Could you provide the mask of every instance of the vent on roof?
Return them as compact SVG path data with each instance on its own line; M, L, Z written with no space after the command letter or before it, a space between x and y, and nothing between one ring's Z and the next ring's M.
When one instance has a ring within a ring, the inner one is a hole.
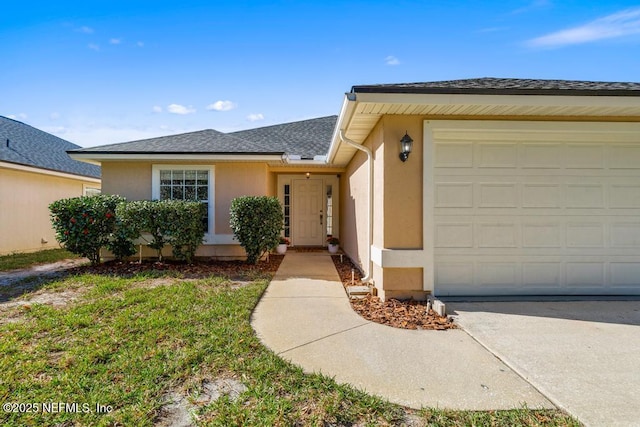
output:
M9 148L10 148L10 141L7 137L6 142L6 147Z

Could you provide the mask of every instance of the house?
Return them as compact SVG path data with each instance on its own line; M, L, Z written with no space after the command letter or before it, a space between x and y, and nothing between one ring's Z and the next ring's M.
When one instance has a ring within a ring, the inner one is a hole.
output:
M102 164L104 191L132 198L174 197L189 186L209 185L200 198L210 206L210 228L202 255L230 256L242 255L228 228L228 209L231 198L244 194L278 195L285 208L285 232L296 246L321 246L327 234L339 236L344 252L359 264L382 298L423 298L427 295L640 295L640 83L625 83L486 78L422 83L355 86L345 95L340 115L227 134L207 131L74 151L72 157Z
M79 146L15 120L0 116L0 255L16 252L26 252L44 249L59 248L49 217L49 204L58 199L99 193L101 188L100 167L71 159L66 151L80 148Z

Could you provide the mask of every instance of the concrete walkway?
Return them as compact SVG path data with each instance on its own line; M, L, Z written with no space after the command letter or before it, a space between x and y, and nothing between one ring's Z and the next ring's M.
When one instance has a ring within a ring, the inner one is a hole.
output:
M324 254L304 253L288 253L253 314L252 325L263 343L280 356L300 366L307 372L319 372L395 403L414 408L431 407L464 410L480 410L520 408L524 405L531 409L555 407L550 401L462 330L436 331L418 331L397 329L364 320L352 310L330 257Z

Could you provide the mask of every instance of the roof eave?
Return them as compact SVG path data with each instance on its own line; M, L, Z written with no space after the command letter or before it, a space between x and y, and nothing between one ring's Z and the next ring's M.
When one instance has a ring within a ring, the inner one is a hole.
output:
M353 86L351 92L355 94L360 93L395 94L439 94L462 95L466 94L473 95L508 95L529 96L533 95L540 96L596 96L619 97L640 97L640 91L620 89L613 90L601 89L543 89L493 88L452 88L388 87L366 86Z
M112 152L88 151L84 152L78 151L71 151L67 153L72 159L95 164L100 164L104 161L133 161L140 160L163 161L167 160L174 161L242 161L282 162L283 152L271 153L201 153L167 152L160 153L150 152Z

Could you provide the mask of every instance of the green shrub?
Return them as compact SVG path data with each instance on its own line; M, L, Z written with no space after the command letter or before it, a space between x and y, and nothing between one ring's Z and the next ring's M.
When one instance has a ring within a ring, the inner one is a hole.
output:
M277 198L262 196L243 196L232 200L230 211L230 224L235 236L247 253L247 262L255 265L263 253L274 248L279 244L280 234L283 227L283 218L282 207Z
M100 249L108 245L116 226L116 206L125 199L118 196L98 195L87 197L78 197L58 200L50 204L51 220L57 239L66 249L75 254L89 258L92 264L100 263Z
M197 248L202 244L205 231L205 227L206 207L203 203L191 201L171 201L168 220L169 224L169 232L173 255L176 259L185 261L190 264L193 262Z
M162 250L168 244L172 245L172 253L175 258L189 263L193 262L197 247L202 243L204 235L204 220L206 213L206 206L199 202L174 200L166 200L162 201L132 201L117 207L118 218L123 228L123 233L129 238L135 239L143 233L149 233L153 239L146 245L157 251L158 260L162 260Z
M127 205L127 202L121 202L116 209L116 221L115 228L106 247L110 250L117 260L122 260L135 254L136 254L137 250L133 242L140 234L136 222L124 222L120 213L121 209Z

